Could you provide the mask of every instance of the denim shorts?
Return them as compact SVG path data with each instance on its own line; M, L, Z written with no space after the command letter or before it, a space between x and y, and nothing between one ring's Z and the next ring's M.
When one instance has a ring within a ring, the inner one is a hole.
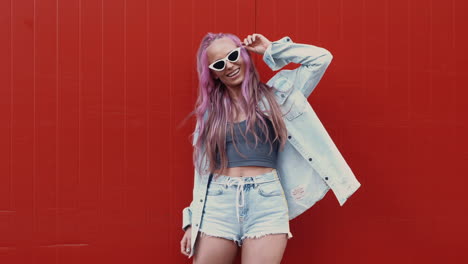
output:
M288 206L281 183L278 176L276 168L271 171L260 175L249 177L233 177L217 174L211 174L204 208L202 214L200 229L201 234L211 236L224 238L236 242L239 247L245 238L256 238L270 234L286 233L288 239L293 237L290 231L289 222Z

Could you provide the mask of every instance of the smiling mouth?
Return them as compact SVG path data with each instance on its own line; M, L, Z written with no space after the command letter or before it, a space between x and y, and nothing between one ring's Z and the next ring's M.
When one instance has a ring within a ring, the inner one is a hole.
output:
M227 75L228 77L232 77L237 75L240 71L240 68L238 68L238 69L231 73L232 74Z

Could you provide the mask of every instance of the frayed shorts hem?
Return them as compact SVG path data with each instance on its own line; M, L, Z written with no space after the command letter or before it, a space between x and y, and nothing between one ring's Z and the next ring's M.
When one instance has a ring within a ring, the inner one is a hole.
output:
M212 237L221 238L232 241L237 244L237 246L241 247L242 242L235 237L233 236L225 236L214 234L208 232L202 231L204 230L199 229L200 235L203 236L207 236Z
M263 237L267 235L278 234L287 234L287 236L288 240L293 237L292 233L288 231L289 232L275 232L261 233L249 234L245 234L241 239L241 241L244 241L244 239L249 238L259 238Z
M266 232L250 234L245 234L240 240L233 236L225 236L214 234L208 232L202 231L204 230L199 229L200 235L203 236L207 236L212 237L221 238L232 241L237 244L238 247L241 247L245 239L250 238L261 238L268 235L279 234L287 234L287 238L288 240L292 238L293 236L291 232L290 231L286 232L270 232L264 233Z

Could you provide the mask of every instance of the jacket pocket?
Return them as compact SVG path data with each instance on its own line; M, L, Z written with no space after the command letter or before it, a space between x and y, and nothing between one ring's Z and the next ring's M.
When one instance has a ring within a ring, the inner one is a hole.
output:
M279 105L283 105L286 100L288 99L289 95L293 92L294 88L293 87L293 83L288 80L287 78L281 77L280 73L275 81L274 89L275 98Z
M301 92L295 89L290 95L283 108L285 112L285 116L287 120L291 121L293 120L304 113L306 109L308 102L307 100Z

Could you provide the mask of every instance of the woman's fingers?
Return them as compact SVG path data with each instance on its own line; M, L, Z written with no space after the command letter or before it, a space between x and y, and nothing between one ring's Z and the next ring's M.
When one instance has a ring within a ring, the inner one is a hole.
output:
M245 45L250 45L255 42L256 38L255 40L255 34L253 35L248 35L244 40Z
M189 256L191 252L191 236L190 232L187 232L184 236L181 241L181 253L187 256Z
M184 236L181 241L180 244L181 242L181 253L187 256L189 256L190 252L190 239L185 235ZM187 251L187 247L189 250L189 251Z
M244 39L245 46L246 45L250 45L251 44L250 39L250 34L248 37Z
M185 251L187 255L188 256L191 252L190 253L191 249L191 239L190 235L188 236L187 236L186 240Z
M255 33L251 35L249 35L245 38L244 39L244 44L247 45L252 45L250 44L257 42L255 41L260 41L260 42L264 41L264 39L262 35L260 34Z
M186 245L186 237L184 236L181 241L181 253L185 255L186 255L185 249Z
M180 242L180 243L181 249L180 247L181 253L185 255L185 235Z
M251 35L249 35L243 40L242 45L249 51L254 52L260 54L264 54L264 53L268 47L271 42L265 37L261 34L255 33Z

